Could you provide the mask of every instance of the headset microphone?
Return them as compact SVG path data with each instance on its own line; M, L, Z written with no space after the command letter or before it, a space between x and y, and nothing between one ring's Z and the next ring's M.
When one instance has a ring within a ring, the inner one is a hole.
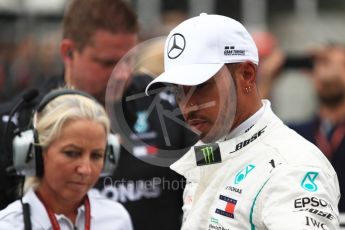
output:
M23 104L26 104L30 102L36 98L39 94L39 91L36 89L31 89L22 95L21 99L16 103L10 112L8 116L8 120L7 124L5 128L5 134L6 132L8 127L8 123L11 122L12 118L14 115L16 111L18 111Z
M31 101L36 98L39 94L39 91L36 89L31 89L22 96L23 101L27 103Z

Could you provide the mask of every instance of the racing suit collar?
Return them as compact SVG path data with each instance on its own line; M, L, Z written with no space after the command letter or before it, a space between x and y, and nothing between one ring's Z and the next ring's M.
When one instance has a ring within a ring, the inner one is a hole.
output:
M250 117L251 121L247 123L254 125L249 127L251 128L245 132L240 132L238 136L234 136L233 138L222 141L220 140L216 142L219 146L222 160L224 160L230 157L234 157L232 155L241 153L241 150L237 151L233 154L224 152L222 152L222 146L224 145L228 146L233 145L235 150L236 144L251 137L254 134L273 125L272 123L279 121L280 122L282 121L272 112L271 108L271 104L269 100L262 100L263 105L257 113ZM202 145L208 145L199 140L188 152L173 164L169 167L174 171L188 178L191 175L196 174L196 170L198 173L201 167L197 167L196 163L196 159L194 147ZM252 121L256 121L256 123L252 124ZM241 124L245 123L249 120L247 120ZM246 125L242 126L248 127Z
M261 118L265 111L266 106L270 106L270 102L267 100L264 100L263 99L261 108L246 120L239 125L239 126L234 129L226 136L218 141L216 142L220 142L228 140L241 135L250 130L258 121Z

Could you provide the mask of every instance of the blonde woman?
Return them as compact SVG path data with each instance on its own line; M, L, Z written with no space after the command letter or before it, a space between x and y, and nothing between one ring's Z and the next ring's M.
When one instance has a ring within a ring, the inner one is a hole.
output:
M42 151L42 175L34 177L27 178L25 184L25 194L21 201L29 206L29 225L34 229L122 229L127 230L132 228L130 217L122 205L98 196L90 190L98 179L103 168L105 156L107 149L107 140L110 128L109 120L102 106L85 94L75 90L59 89L49 94L43 99L36 112L33 119L33 125L36 131L35 144ZM16 201L0 212L0 229L28 229L28 223L24 224L24 207L20 201ZM37 148L36 158L39 154Z

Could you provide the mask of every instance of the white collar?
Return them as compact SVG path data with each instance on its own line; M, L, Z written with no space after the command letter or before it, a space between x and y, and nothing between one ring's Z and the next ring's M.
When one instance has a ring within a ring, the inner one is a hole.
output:
M240 134L226 141L219 142L220 148L223 145L231 145L235 146L239 141L250 138L254 134L259 131L268 128L278 122L283 123L272 111L270 105L272 104L267 100L262 100L264 105L257 111L260 113L255 113L253 119L253 116L249 118L251 121L247 123L251 125L254 120L255 122L253 128L249 129L249 131ZM204 145L208 145L200 141L199 141L183 156L173 164L169 167L173 170L180 174L185 176L191 172L200 168L196 166L196 160L194 148L195 146ZM226 154L221 152L222 160L224 160L229 157L232 155L227 153Z
M28 192L24 195L23 200L23 202L29 203L30 207L30 215L33 220L35 220L35 222L40 224L44 229L48 229L52 226L45 208L43 204L39 199L33 189L32 188L28 190ZM83 203L78 209L78 216L83 215L85 215L85 207ZM61 214L55 214L58 221L62 218L68 219L68 218ZM90 197L90 190L88 193L90 201L90 206L92 207L93 200ZM95 213L94 212L95 210L91 208L91 218L94 217ZM44 219L43 215L47 216Z
M35 222L40 224L43 229L47 229L51 227L51 224L46 212L46 210L43 204L39 199L33 189L32 188L24 195L23 200L23 202L28 203L29 203L30 207L30 211L31 221L34 220Z
M241 135L245 133L255 125L265 112L266 105L267 103L270 107L270 102L268 101L263 101L261 108L257 111L254 114L244 121L237 127L230 132L227 136L223 138L216 142L220 142L228 140Z

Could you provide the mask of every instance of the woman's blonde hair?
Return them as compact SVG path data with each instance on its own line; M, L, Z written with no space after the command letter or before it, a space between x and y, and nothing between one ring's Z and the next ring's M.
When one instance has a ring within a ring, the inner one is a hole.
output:
M40 112L35 113L33 120L33 125L37 132L39 144L43 150L43 154L45 151L55 139L59 137L61 130L65 123L70 121L84 119L100 123L104 128L107 135L110 133L110 121L102 105L85 95L70 93L63 88L52 91L51 93L61 94L48 102ZM40 184L40 177L27 177L24 186L24 192L31 188L35 188Z

